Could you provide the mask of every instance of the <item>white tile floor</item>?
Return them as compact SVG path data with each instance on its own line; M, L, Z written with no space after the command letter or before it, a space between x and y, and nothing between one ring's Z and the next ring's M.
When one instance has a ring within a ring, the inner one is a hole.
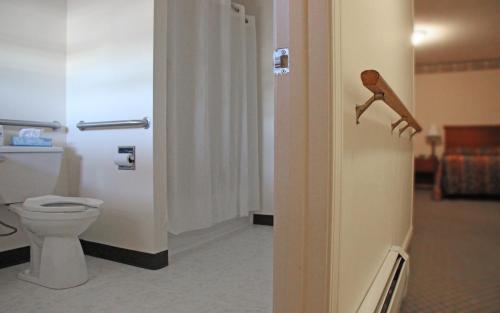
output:
M27 266L25 264L0 270L0 313L7 313L84 313L119 313L156 313L272 313L272 228L265 226L249 226L248 228L190 251L181 253L172 258L170 267L157 271L151 271L91 257L87 257L90 280L87 284L73 289L55 291L17 280L16 274Z

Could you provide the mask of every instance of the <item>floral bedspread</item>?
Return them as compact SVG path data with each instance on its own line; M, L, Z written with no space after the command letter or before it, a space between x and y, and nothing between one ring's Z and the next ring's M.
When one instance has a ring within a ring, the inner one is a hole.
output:
M500 195L500 151L499 147L491 147L493 148L471 149L466 149L449 151L444 155L441 166L442 173L441 182L442 191L444 195Z

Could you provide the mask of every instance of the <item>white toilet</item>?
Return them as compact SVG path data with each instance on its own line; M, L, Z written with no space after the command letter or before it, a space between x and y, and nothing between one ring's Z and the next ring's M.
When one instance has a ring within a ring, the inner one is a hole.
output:
M103 202L95 199L64 197L48 195L54 191L60 170L63 152L63 148L13 147L0 147L0 204L7 204L11 210L19 215L23 229L27 234L30 241L30 267L18 275L20 279L55 289L62 289L74 287L85 283L88 279L86 263L78 236L83 232L96 220L100 213L99 208Z

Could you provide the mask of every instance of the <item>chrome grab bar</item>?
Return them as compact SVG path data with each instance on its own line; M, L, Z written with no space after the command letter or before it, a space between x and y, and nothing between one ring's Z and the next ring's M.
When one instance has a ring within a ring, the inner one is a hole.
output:
M149 129L150 123L147 117L146 117L141 120L128 120L114 121L92 122L88 122L80 121L76 126L82 131L93 129L116 128L140 128Z
M55 130L62 128L62 127L61 123L57 122L58 121L50 122L29 121L21 120L0 119L0 125L9 126L33 127L48 128Z

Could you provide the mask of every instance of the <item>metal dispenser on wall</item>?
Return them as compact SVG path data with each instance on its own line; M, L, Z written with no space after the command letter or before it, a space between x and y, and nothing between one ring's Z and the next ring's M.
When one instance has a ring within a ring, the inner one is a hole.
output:
M135 170L136 168L136 163L135 146L119 146L118 149L118 153L115 157L113 162L117 165L119 170Z

